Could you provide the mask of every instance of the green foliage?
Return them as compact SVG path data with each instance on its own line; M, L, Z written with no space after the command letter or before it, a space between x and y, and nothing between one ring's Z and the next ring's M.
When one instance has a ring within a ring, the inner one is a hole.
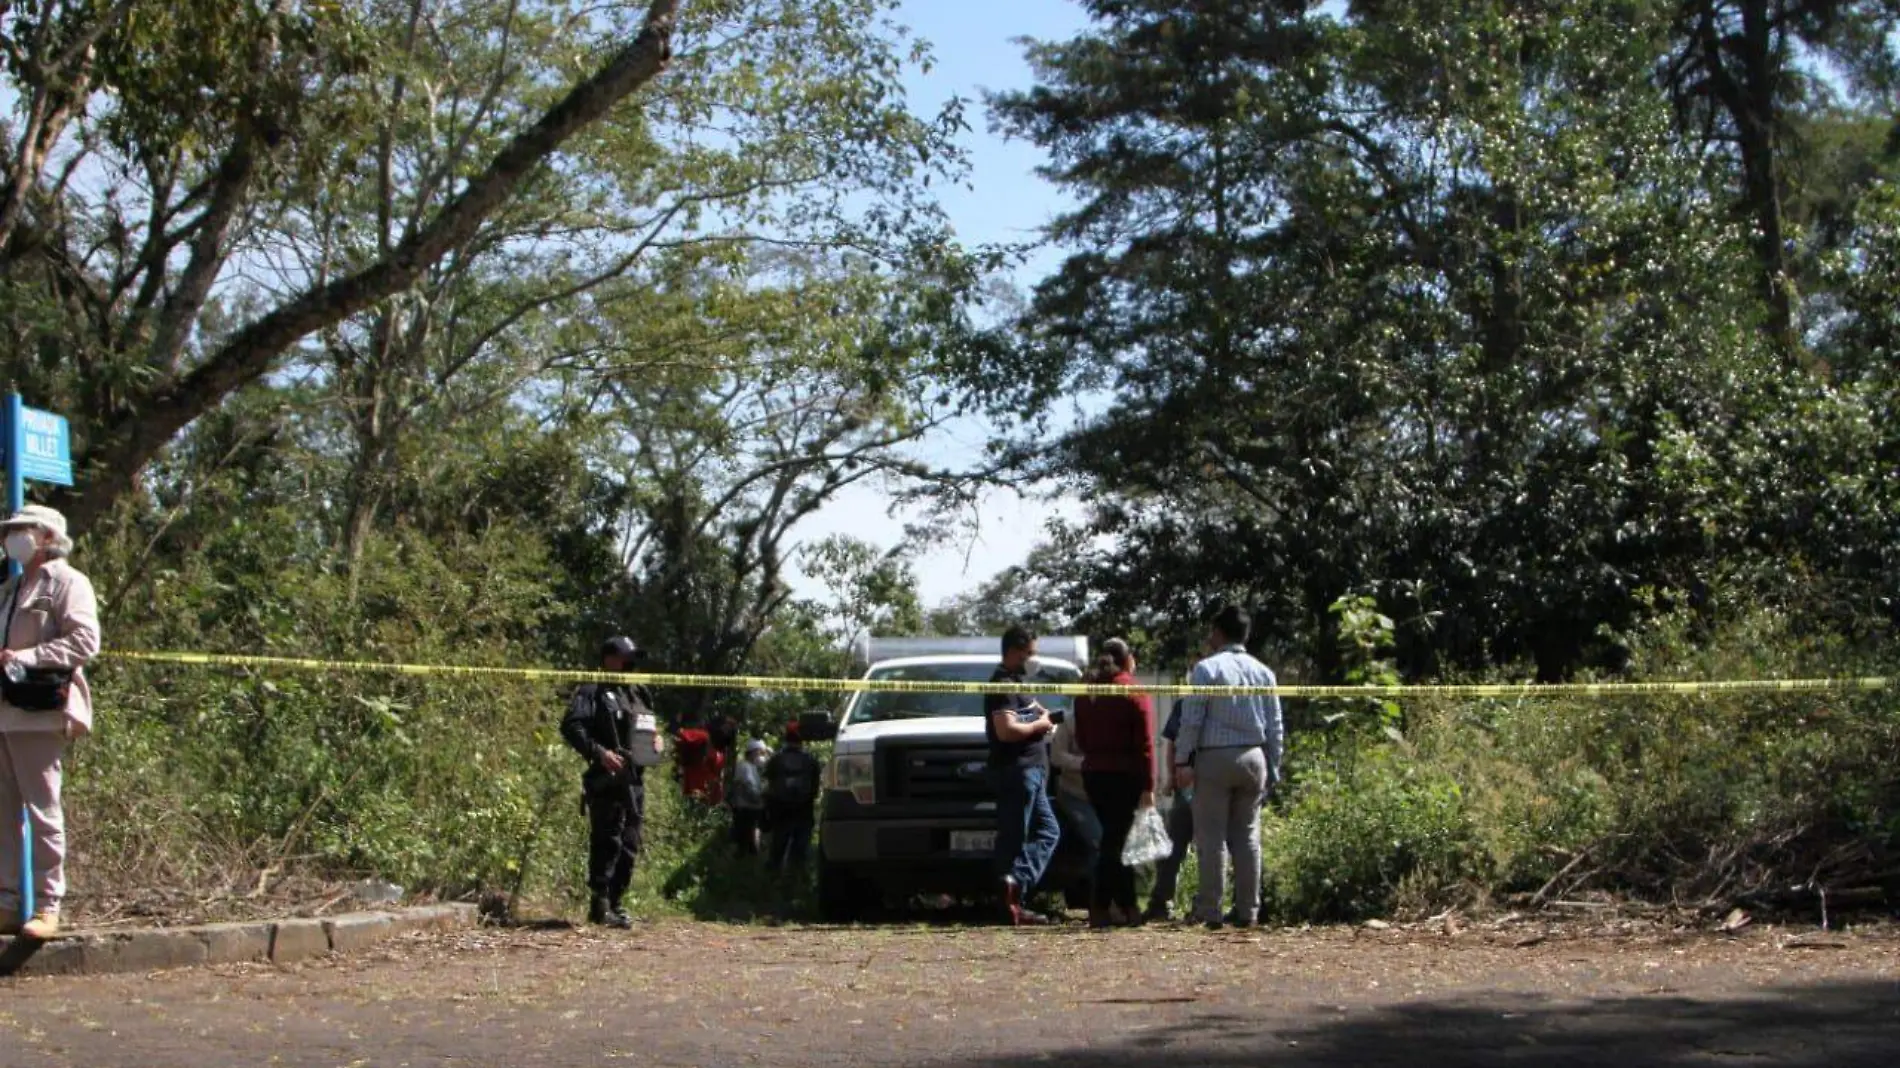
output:
M448 677L230 673L107 661L96 674L102 722L95 738L78 749L71 792L99 884L133 883L154 864L177 886L286 864L320 872L375 872L407 885L455 893L515 883L558 787L570 794L572 773L552 729L565 695L545 685ZM117 647L253 649L298 655L437 663L542 663L548 654L531 639L539 628L565 629L550 607L546 557L521 554L522 529L504 523L478 536L432 543L412 535L377 541L371 554L377 568L353 593L345 576L283 554L290 541L267 523L237 524L207 540L196 554L149 576L150 613L144 620L105 606L110 636ZM275 550L275 571L250 563Z
M1826 227L1803 233L1802 224L1816 221L1809 210L1825 206L1825 179L1817 205L1814 156L1825 156L1826 126L1843 117L1835 108L1885 123L1895 85L1900 85L1900 50L1894 47L1900 9L1888 0L1684 0L1657 6L1669 21L1668 51L1658 66L1658 81L1677 109L1684 136L1724 162L1736 207L1751 220L1755 288L1768 315L1766 325L1781 356L1793 362L1804 354L1799 287L1803 239L1827 243Z
M916 577L905 547L885 552L853 537L838 535L805 548L805 570L835 593L831 613L839 619L845 645L866 634L906 636L922 633L925 625L924 613L916 587Z
M1725 908L1738 901L1770 906L1786 903L1788 889L1888 887L1900 848L1900 724L1891 702L1876 695L1709 695L1679 697L1409 702L1405 740L1343 727L1299 735L1290 757L1291 788L1263 831L1271 910L1289 920L1345 919L1489 902L1521 903L1600 890L1691 907ZM1797 677L1877 671L1837 642L1802 637L1776 612L1758 612L1711 634L1685 613L1663 615L1641 633L1624 636L1641 677L1656 679Z
M68 791L85 893L160 885L178 888L246 887L263 872L339 878L377 874L417 891L459 896L495 889L517 894L528 908L570 909L584 897L585 821L578 809L580 762L554 730L566 706L567 688L491 678L243 672L189 669L106 660L94 676L101 716L98 733L76 749ZM286 531L253 523L210 533L180 568L153 576L154 616L124 620L109 633L118 647L191 648L196 640L292 655L492 666L587 665L587 659L547 643L576 629L571 606L549 596L561 582L524 527L501 523L477 537L436 543L414 536L373 539L355 589L342 572L283 558L268 580L222 581L215 576L226 565L247 573L271 546L287 546ZM748 916L804 907L804 899L727 854L723 817L684 803L664 766L649 772L647 850L635 889L637 907ZM738 695L760 733L797 713L772 704L779 695ZM816 670L809 665L767 663L761 670ZM663 712L679 695L661 696Z
M956 245L929 188L962 175L960 106L913 115L902 86L929 53L890 24L885 0L685 2L667 75L576 137L401 291L274 347L234 343L285 297L383 261L424 230L515 135L638 30L639 8L577 11L567 3L58 3L0 8L0 94L12 119L0 168L0 365L34 403L70 414L87 475L81 563L100 583L110 645L477 664L584 664L600 636L627 631L677 670L837 675L852 632L995 632L1006 620L1143 638L1145 660L1176 663L1212 597L1249 603L1292 677L1374 684L1440 676L1738 677L1882 668L1900 596L1893 339L1900 330L1900 199L1893 184L1891 3L1800 4L1767 35L1690 32L1761 15L1767 0L1287 4L1092 1L1089 32L1030 50L1040 86L993 100L998 125L1041 146L1074 205L1050 230L1071 255L1002 331L974 327L989 259ZM1893 868L1898 726L1875 698L1711 698L1642 702L1341 702L1291 710L1304 727L1266 844L1274 909L1288 917L1353 917L1458 898L1600 887L1658 898L1735 898L1771 885L1872 878ZM379 875L449 894L497 887L571 903L581 867L573 759L550 733L565 696L553 687L449 678L260 675L105 664L98 673L102 730L75 754L72 795L85 878L100 886L232 886L265 870ZM1009 573L931 614L918 605L910 558L841 538L799 551L798 525L853 486L967 488L913 448L971 396L1010 419L1001 457L1082 493L1092 510ZM745 917L803 907L809 887L782 887L724 851L719 817L692 810L656 783L641 906ZM811 701L799 694L664 693L663 714L722 713L767 736ZM804 565L833 588L825 604L793 597L787 570ZM1108 398L1065 434L1050 419L1080 395ZM1738 94L1723 77L1766 70Z
M232 651L449 664L588 666L607 633L638 637L662 669L831 675L843 670L834 615L864 610L900 626L922 625L909 574L895 556L842 585L839 604L820 611L789 596L798 526L847 488L872 479L896 492L935 471L906 448L954 407L954 392L934 381L940 343L969 312L982 264L953 241L930 186L961 173L959 106L917 115L903 95L907 73L930 58L876 0L714 0L682 3L664 74L569 140L394 293L270 348L238 342L294 295L403 256L554 103L638 38L648 6L582 10L564 2L0 4L0 66L9 150L0 154L0 367L33 403L70 416L81 461L79 562L99 583L111 647ZM550 733L566 695L554 687L445 678L256 675L108 664L100 670L101 732L76 758L73 797L96 886L212 885L272 868L324 876L371 872L444 893L510 888L561 899L578 881L572 757ZM686 691L663 695L661 714L727 713L764 735L805 709L800 695ZM697 847L694 829L661 816L655 848L681 858Z
M1395 665L1386 655L1391 649L1394 632L1393 620L1378 611L1376 599L1363 596L1342 598L1330 608L1335 619L1343 665L1343 680L1346 685L1393 686L1401 681ZM1368 698L1363 702L1370 708L1372 724L1395 736L1403 725L1403 712L1398 701L1385 698ZM1327 722L1337 722L1338 715L1327 716Z
M817 916L815 868L777 873L766 870L763 857L743 855L729 842L729 814L685 803L669 781L658 791L662 804L652 824L660 832L660 842L643 856L632 893L636 907L650 915L679 911L703 920L738 922Z
M1389 748L1379 747L1358 755L1356 759L1305 773L1283 815L1268 816L1262 834L1266 877L1262 907L1268 915L1291 920L1331 921L1359 919L1391 913L1406 888L1421 887L1433 897L1466 879L1483 880L1482 857L1466 815L1462 790L1452 779L1409 762Z
M1069 257L1038 285L1030 312L971 353L967 374L1012 427L1086 389L1108 399L1054 448L1040 425L1013 443L1023 472L1083 487L1092 510L1031 571L1049 609L1092 631L1173 633L1217 597L1254 606L1264 639L1317 679L1345 679L1363 657L1335 604L1365 595L1394 623L1392 661L1410 679L1532 664L1542 679L1619 666L1624 651L1603 636L1685 603L1710 612L1709 589L1744 590L1837 631L1867 635L1893 619L1892 509L1866 471L1884 469L1883 394L1839 388L1789 353L1781 255L1765 263L1758 190L1684 122L1685 89L1733 71L1738 35L1719 35L1718 56L1697 58L1686 12L1718 9L1717 25L1755 3L1398 3L1322 6L1151 2L1087 5L1096 20L1075 39L1031 45L1038 86L991 100L998 124L1046 150L1049 176L1075 199L1047 234ZM1813 147L1800 169L1801 219L1832 228L1833 272L1809 303L1833 369L1880 366L1879 258L1883 112L1848 100L1800 103L1793 70L1765 90L1775 113L1801 110ZM1858 44L1856 71L1890 68L1886 5L1836 4L1814 25L1779 24L1774 34ZM1754 121L1704 97L1726 122ZM1729 208L1742 188L1751 226Z

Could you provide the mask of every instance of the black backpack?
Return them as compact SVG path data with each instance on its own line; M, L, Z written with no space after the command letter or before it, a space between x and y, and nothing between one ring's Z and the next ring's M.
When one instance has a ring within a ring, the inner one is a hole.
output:
M769 805L786 807L809 806L816 798L819 791L820 769L817 760L803 751L789 750L776 755L768 763L765 773L765 800Z

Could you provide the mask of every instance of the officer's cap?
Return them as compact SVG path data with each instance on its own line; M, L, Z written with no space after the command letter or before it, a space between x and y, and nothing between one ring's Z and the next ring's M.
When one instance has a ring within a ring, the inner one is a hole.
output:
M617 656L630 660L639 659L642 654L637 644L630 638L623 636L616 636L608 639L602 644L600 654L603 659L609 656Z

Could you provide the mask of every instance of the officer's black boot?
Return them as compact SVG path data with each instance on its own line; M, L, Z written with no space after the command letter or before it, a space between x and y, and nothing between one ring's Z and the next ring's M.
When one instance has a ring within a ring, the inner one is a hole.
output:
M591 902L588 917L589 924L623 930L632 928L631 918L607 897L595 896Z
M624 909L623 903L628 889L616 881L616 885L610 886L607 898L607 924L618 929L629 929L633 926L631 919Z

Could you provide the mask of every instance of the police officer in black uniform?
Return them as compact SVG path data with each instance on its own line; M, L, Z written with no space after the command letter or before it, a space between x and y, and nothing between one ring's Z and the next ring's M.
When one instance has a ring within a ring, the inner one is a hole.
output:
M644 800L643 785L644 768L632 759L636 717L652 715L653 701L650 692L643 686L587 682L577 687L559 729L563 739L589 762L582 776L583 801L590 823L589 886L592 896L588 920L593 924L625 929L632 924L622 906L642 844ZM601 671L608 672L632 671L643 656L631 638L614 637L602 644ZM649 744L657 754L662 745L657 730Z

